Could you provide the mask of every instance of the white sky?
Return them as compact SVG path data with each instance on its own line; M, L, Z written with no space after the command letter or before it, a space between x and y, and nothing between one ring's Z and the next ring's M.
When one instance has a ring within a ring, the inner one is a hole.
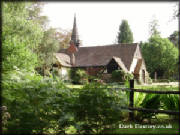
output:
M143 2L145 3L139 2L104 2L49 2L44 5L43 14L49 17L49 26L56 28L60 28L64 29L71 30L73 26L74 13L76 13L76 17L77 25L79 36L82 41L83 46L96 45L103 45L110 44L114 43L122 20L124 19L128 20L128 23L133 33L134 38L134 42L146 41L149 37L149 24L153 19L154 16L159 22L159 29L162 37L167 37L172 34L174 30L178 30L178 20L172 20L174 9L178 8L174 2Z

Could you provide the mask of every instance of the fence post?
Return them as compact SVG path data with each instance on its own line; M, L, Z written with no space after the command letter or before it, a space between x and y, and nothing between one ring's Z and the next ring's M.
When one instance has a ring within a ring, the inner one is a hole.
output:
M130 80L130 87L131 91L130 92L129 103L129 107L133 108L134 104L134 91L131 89L134 89L134 80ZM133 112L129 112L129 118L130 120L134 120L134 112L132 111Z

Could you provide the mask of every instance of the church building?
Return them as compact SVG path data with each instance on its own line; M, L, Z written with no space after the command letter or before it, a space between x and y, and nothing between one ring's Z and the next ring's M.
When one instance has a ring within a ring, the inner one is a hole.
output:
M105 75L109 75L115 70L121 69L122 70L128 73L132 73L136 79L144 83L146 83L147 82L148 74L142 54L138 43L122 44L115 44L99 46L89 46L87 47L80 44L76 23L76 17L74 17L74 21L72 33L69 47L66 49L62 49L56 53L54 55L56 60L56 64L60 71L61 75L67 75L68 69L73 68L79 68L83 69L90 75L95 76L99 73L101 73Z

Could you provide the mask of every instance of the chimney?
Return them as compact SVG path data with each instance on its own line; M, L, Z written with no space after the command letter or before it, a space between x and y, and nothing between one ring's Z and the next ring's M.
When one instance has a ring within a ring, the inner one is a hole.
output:
M71 65L75 65L75 55L74 55L78 50L76 46L75 46L73 42L71 45L70 43L70 46L67 50L70 56L70 63Z
M75 57L74 53L71 53L70 58L70 63L73 67L75 64Z

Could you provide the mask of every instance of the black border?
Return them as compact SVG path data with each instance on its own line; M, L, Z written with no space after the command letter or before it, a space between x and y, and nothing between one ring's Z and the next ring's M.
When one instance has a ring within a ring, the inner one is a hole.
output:
M2 85L1 84L2 76L1 72L2 74L2 3L0 3L0 96L2 95ZM0 127L0 135L2 132L2 115L1 110L2 102L2 98L0 97L0 122L1 120Z

